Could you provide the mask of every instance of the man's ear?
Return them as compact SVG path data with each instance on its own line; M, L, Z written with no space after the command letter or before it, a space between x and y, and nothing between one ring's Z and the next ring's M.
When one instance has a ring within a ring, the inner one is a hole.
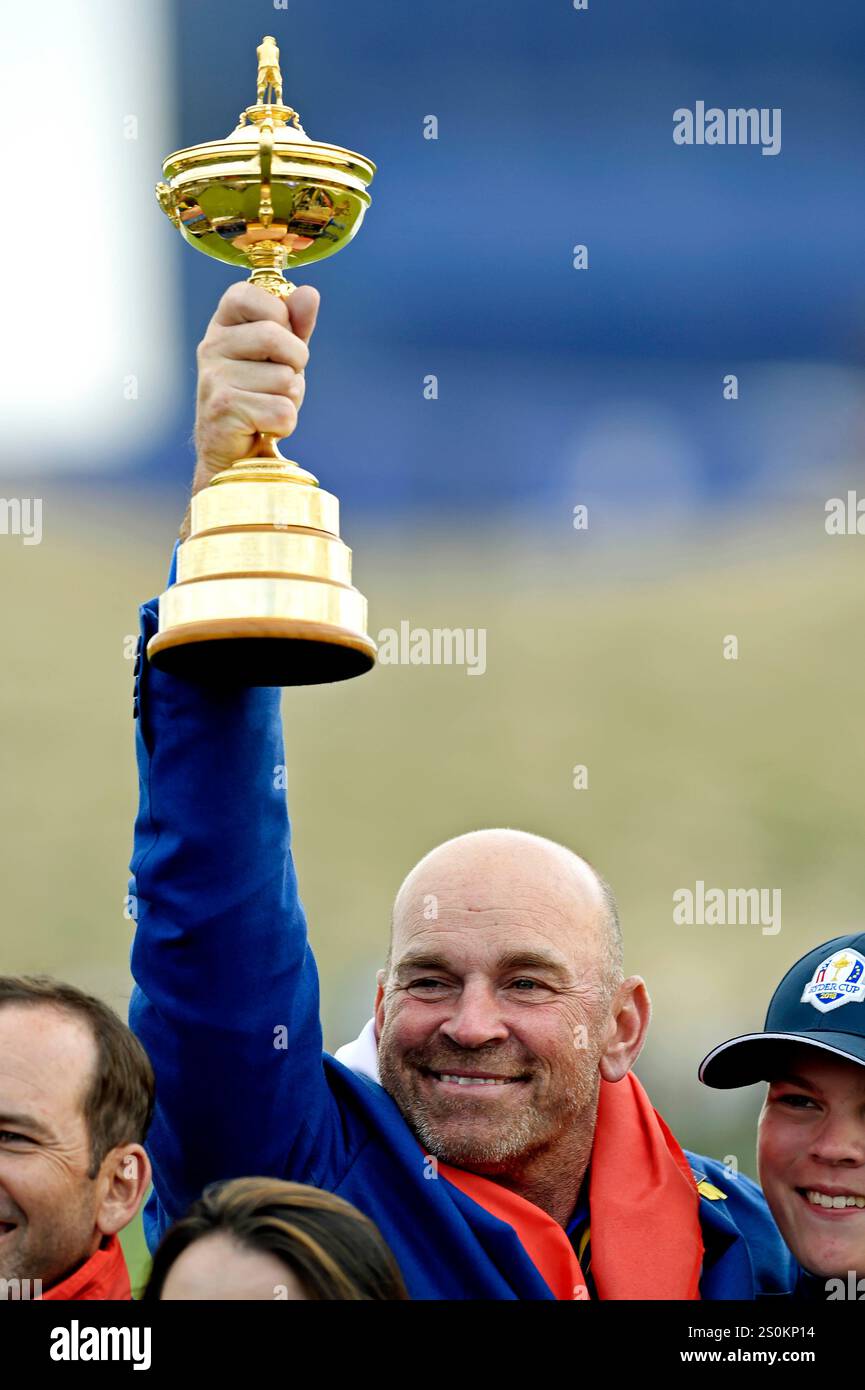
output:
M142 1145L131 1143L112 1149L104 1160L98 1180L102 1187L102 1197L96 1212L96 1227L103 1236L111 1236L124 1229L135 1217L148 1190L151 1180L151 1168L149 1159Z
M381 1036L384 1020L384 986L386 978L386 970L380 969L377 973L377 986L374 1005L375 1032L376 1040Z
M639 976L632 976L625 980L618 989L611 1008L611 1027L610 1036L599 1062L600 1075L607 1081L616 1082L621 1080L633 1066L642 1049L651 1018L651 1002L645 982Z

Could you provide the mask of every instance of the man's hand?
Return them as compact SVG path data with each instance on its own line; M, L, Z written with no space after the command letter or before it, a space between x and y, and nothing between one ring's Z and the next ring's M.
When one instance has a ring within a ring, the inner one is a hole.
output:
M193 494L209 483L213 476L250 452L257 432L284 437L294 432L305 391L304 370L309 359L308 344L316 323L320 297L317 290L308 285L300 286L285 300L247 282L236 283L224 294L198 348L198 385L195 436L197 458L193 482Z

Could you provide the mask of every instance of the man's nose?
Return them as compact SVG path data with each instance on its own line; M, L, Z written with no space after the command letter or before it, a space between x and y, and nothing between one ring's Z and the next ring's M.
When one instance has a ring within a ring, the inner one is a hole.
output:
M453 1011L441 1026L441 1031L456 1044L465 1048L479 1048L488 1043L503 1041L508 1037L509 1029L503 1020L501 1006L494 988L479 982L463 985Z
M851 1115L838 1114L834 1116L828 1115L815 1137L812 1148L813 1157L820 1162L847 1166L851 1167L865 1165L865 1127L859 1114Z

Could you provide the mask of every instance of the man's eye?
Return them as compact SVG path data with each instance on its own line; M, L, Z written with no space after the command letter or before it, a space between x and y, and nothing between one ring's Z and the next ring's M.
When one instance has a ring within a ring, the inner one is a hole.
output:
M0 1144L9 1141L28 1142L27 1136L21 1134L16 1132L0 1130Z
M551 989L545 980L529 980L521 975L519 980L513 980L505 987L514 991L518 994L549 994Z
M789 1093L775 1097L775 1099L789 1108L798 1109L804 1109L814 1105L816 1103L809 1097L800 1093Z
M437 988L445 988L445 982L430 978L425 978L413 981L409 985L409 989L418 989L429 992Z

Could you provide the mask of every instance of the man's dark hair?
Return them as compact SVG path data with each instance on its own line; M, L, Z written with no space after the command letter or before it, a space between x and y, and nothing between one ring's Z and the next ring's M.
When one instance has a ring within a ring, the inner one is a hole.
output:
M152 1118L155 1095L155 1078L149 1058L137 1038L108 1005L74 986L45 977L23 977L0 976L0 1006L12 1004L28 1007L48 1006L82 1020L90 1030L98 1049L95 1068L83 1098L83 1111L90 1138L91 1159L88 1177L95 1178L105 1157L113 1148L126 1143L143 1143Z

